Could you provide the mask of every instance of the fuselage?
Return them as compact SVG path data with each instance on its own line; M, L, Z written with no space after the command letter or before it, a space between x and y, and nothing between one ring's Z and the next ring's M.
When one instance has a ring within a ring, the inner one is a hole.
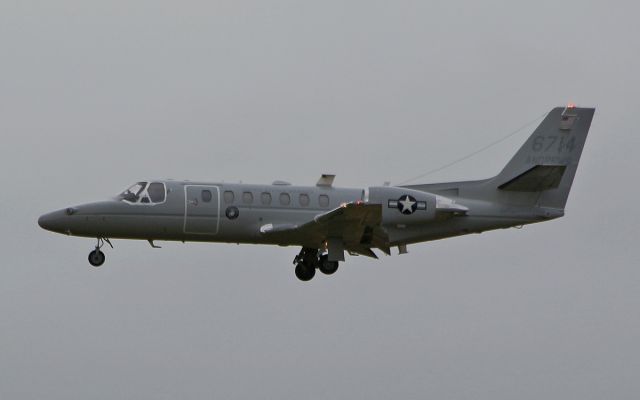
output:
M195 182L168 180L158 180L138 183L125 192L109 200L74 206L43 215L38 222L43 228L56 232L70 235L97 238L217 242L314 246L320 243L309 243L307 238L288 237L284 240L276 235L263 235L260 228L268 224L277 225L299 226L343 204L358 202L383 204L383 224L388 234L388 246L430 240L535 222L549 218L533 214L531 208L505 207L474 199L464 199L461 203L468 207L468 212L453 219L451 213L437 214L435 204L426 206L429 198L425 197L425 215L419 210L409 216L397 211L395 203L406 193L416 197L433 195L406 188L387 187L363 188L338 188L331 186L295 186L281 182L267 185ZM377 198L370 197L369 193L375 193Z

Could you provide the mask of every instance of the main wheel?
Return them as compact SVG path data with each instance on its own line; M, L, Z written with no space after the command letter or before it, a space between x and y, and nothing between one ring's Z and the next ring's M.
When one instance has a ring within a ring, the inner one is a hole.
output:
M306 264L298 263L295 269L295 273L297 278L302 281L308 281L312 279L314 277L315 273L315 268L304 265Z
M104 253L97 249L89 253L88 260L91 265L95 267L99 267L100 266L104 263L105 259L105 257Z
M339 262L337 261L330 261L325 257L321 259L319 267L319 268L321 272L327 275L330 275L336 272L339 266Z

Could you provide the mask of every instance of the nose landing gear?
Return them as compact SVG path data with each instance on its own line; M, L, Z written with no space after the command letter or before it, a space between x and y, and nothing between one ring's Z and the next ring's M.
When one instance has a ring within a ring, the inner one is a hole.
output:
M101 266L105 261L105 254L101 250L105 243L109 244L113 249L113 246L108 238L97 238L97 243L94 250L89 253L88 260L91 265L95 267Z
M299 254L294 259L293 264L296 265L295 272L297 278L302 281L310 281L315 275L316 269L319 269L323 273L327 275L333 274L337 271L339 264L337 261L328 261L328 254L319 254L319 249L306 248L302 248Z

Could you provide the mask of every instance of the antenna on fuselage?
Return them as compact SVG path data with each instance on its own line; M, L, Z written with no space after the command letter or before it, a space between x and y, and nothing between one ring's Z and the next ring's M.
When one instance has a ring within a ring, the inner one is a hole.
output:
M335 178L335 175L331 174L322 174L318 181L317 180L316 186L323 187L331 187Z

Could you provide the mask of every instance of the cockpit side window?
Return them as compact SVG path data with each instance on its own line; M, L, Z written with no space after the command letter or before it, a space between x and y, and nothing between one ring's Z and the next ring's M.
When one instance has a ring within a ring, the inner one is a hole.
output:
M119 200L132 204L155 204L164 202L166 198L166 189L164 184L160 182L138 182L127 189L118 196Z
M165 188L164 184L157 182L153 182L149 184L147 189L150 199L152 203L160 203L165 201Z

